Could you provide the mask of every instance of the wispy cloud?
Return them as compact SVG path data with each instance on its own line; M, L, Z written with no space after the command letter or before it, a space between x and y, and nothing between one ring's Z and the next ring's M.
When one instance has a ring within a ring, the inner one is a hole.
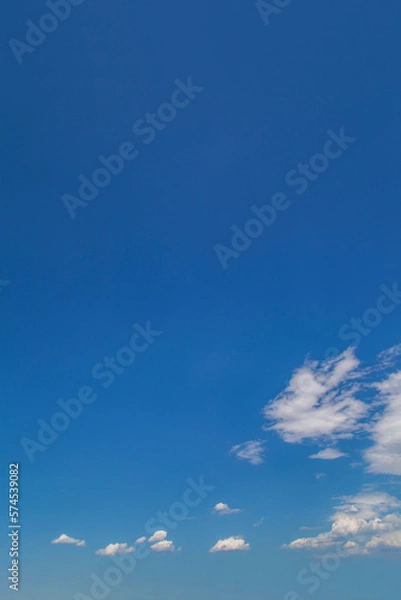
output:
M391 367L395 364L397 360L401 355L401 343L394 346L379 353L378 358L378 364L380 369L383 369Z
M288 385L281 393L264 407L264 416L267 421L266 430L275 430L286 442L298 443L308 439L317 440L322 438L331 439L352 437L358 427L360 421L368 412L367 405L354 397L360 387L357 380L360 376L358 369L361 362L355 357L354 349L350 348L337 357L320 363L309 361L294 372Z
M265 519L265 517L261 517L261 518L251 526L256 527L260 527L263 523Z
M263 456L264 448L264 443L260 441L250 441L237 445L231 448L230 453L235 454L238 459L247 461L255 465L260 464L264 462Z
M333 460L343 457L347 457L349 455L347 454L342 452L337 449L333 448L328 448L323 450L322 450L315 454L309 456L310 459Z

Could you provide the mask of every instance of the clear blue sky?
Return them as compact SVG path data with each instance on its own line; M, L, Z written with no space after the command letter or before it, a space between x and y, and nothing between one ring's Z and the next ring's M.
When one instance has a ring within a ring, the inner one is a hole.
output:
M395 600L399 598L401 447L389 437L388 414L401 437L400 389L384 382L398 382L401 307L395 298L380 302L384 287L400 282L401 218L399 6L395 3L294 1L264 22L253 1L125 2L83 1L38 45L17 58L8 40L25 42L30 18L35 25L49 9L42 0L21 0L7 5L1 25L5 117L1 185L1 303L2 327L1 511L7 516L7 471L10 461L20 463L21 559L20 599L71 600L78 591L90 596L91 572L102 577L112 560L95 552L116 543L134 547L136 538L153 535L144 528L149 518L183 500L188 477L215 487L173 530L160 525L173 545L158 546L110 594L111 600L282 600L291 589L295 600L314 597L298 575L339 541L358 545L314 593L319 600ZM74 398L84 385L97 396L53 443L28 455L20 443L24 437L38 443L39 418L48 423L60 408L56 401ZM97 157L115 155L126 141L135 155L90 202L79 197L80 175L90 178L101 165ZM243 231L254 207L270 206L276 193L285 195L272 223L240 250L232 245L233 225ZM159 333L152 343L137 335L135 362L122 373L99 378L105 357L114 357L148 321ZM8 544L6 526L0 539L3 593L7 595ZM74 196L80 204L71 218L64 195ZM51 544L63 534L86 544ZM334 364L325 362L329 346L341 353ZM297 373L313 379L312 390L297 382ZM365 523L349 538L354 514ZM324 450L348 456L309 459ZM219 502L241 512L215 514ZM320 172L297 173L312 160ZM224 266L216 246L232 252ZM209 552L220 540L231 552ZM327 143L344 130L348 142ZM160 110L167 120L144 123ZM335 523L343 533L322 537ZM335 411L335 402L344 402L341 419ZM160 107L174 98L179 108ZM366 320L378 321L366 331Z

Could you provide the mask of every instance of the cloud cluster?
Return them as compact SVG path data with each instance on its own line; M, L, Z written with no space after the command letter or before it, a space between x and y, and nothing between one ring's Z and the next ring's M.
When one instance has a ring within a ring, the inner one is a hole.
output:
M265 430L275 430L287 443L300 443L312 441L329 443L329 447L310 456L311 459L334 460L348 455L331 446L338 440L344 438L355 438L359 433L371 438L372 446L363 452L369 471L376 474L401 475L401 369L395 370L394 365L401 356L401 343L380 353L375 364L370 367L362 369L353 348L349 348L337 357L321 362L307 362L301 367L295 370L286 388L263 408L263 414L266 421ZM246 450L236 445L233 450Z
M175 552L175 547L172 541L167 540L167 531L163 530L156 530L148 539L144 536L137 539L134 546L130 546L126 543L112 543L102 549L98 550L94 553L100 556L112 556L131 553L136 550L136 546L148 542L152 551L160 553L165 552Z
M249 550L250 546L242 537L238 536L232 536L225 539L218 540L214 546L209 550L210 553L223 552L238 551Z
M314 537L296 539L283 547L291 549L305 549L312 550L328 548L340 543L351 554L370 554L374 549L383 548L401 548L401 501L386 493L380 492L364 491L355 496L343 498L342 503L336 507L334 514L330 517L331 527L329 531L321 533Z

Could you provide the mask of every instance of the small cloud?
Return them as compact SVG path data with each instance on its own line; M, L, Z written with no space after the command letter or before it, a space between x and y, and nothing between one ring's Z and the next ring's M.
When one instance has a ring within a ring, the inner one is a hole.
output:
M265 517L261 517L257 522L253 524L253 527L258 527L262 525L265 519Z
M168 535L166 531L162 530L157 530L148 540L148 542L153 543L151 542L156 542L165 540L167 536Z
M324 473L317 473L315 477L316 477L317 481L318 480L326 476L326 474Z
M84 540L80 540L70 537L65 534L61 534L59 537L51 541L52 544L69 544L79 546L85 546L85 542Z
M113 544L109 544L106 548L97 550L95 553L96 555L105 556L111 556L131 553L134 551L134 547L130 547L127 543L115 543Z
M222 552L237 551L250 550L250 544L246 543L244 539L239 536L232 536L230 537L219 541L208 551L211 553Z
M151 550L161 553L162 552L174 552L175 548L173 542L168 540L164 540L156 543L150 546Z
M255 465L263 463L264 461L262 456L264 451L264 446L263 442L259 441L253 440L235 446L231 448L230 453L235 454L239 460L246 460Z
M327 448L315 454L309 456L310 459L333 460L343 457L349 456L346 454L334 448Z
M213 509L213 511L217 514L224 515L235 514L241 512L241 509L234 509L230 508L227 504L221 503L217 503Z
M141 544L145 542L146 542L147 539L146 536L141 536L143 537L138 538L135 543L136 544Z

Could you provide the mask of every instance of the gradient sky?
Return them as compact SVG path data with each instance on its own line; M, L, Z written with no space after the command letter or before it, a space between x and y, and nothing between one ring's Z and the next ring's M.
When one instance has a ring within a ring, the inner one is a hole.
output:
M401 446L387 437L386 416L391 414L395 438L401 439L401 391L399 387L401 304L380 314L380 323L355 337L352 322L376 307L385 286L400 285L401 216L399 34L400 7L394 2L381 7L374 1L291 2L265 24L253 1L222 0L109 2L86 0L18 64L8 40L25 40L28 19L36 23L48 9L42 0L21 0L7 5L1 25L5 119L2 167L0 304L2 319L1 511L7 516L7 471L9 462L20 462L21 560L20 600L71 600L78 591L90 596L91 574L103 575L112 559L94 553L114 543L131 545L144 535L147 520L184 498L188 477L215 487L168 535L175 552L153 552L107 596L114 600L283 600L290 589L297 595L286 599L398 600L401 538ZM77 194L80 174L89 177L100 165L97 156L115 154L123 142L135 143L138 153L72 220L61 197ZM90 386L97 396L57 439L30 462L20 440L37 440L39 418L48 423L59 408L57 401L75 398L82 386ZM218 243L230 248L233 225L242 230L253 214L250 207L268 205L275 193L284 192L290 205L224 269L215 251ZM148 320L160 334L106 390L92 374L94 366L117 353ZM339 136L341 129L355 140L300 194L286 179L288 173L324 150L330 131ZM131 128L171 99L179 81L191 79L201 90L149 143ZM313 593L297 577L339 540L359 545ZM5 574L9 565L6 523L1 540L2 596L11 597ZM244 550L209 552L216 543L232 538ZM346 403L344 420L334 425L332 404ZM347 454L335 459L309 457L329 448ZM334 522L338 537L289 543L329 532ZM221 502L241 512L217 515L212 509ZM50 543L64 533L86 545ZM366 523L350 536L352 514ZM326 362L330 346L340 353L334 363ZM295 378L304 374L313 391Z

